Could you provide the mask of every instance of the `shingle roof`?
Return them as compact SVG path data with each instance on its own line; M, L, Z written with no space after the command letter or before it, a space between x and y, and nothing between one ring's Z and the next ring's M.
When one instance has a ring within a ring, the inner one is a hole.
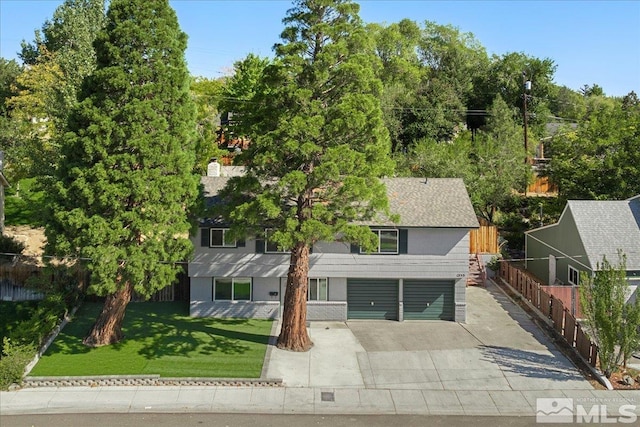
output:
M458 178L388 178L382 179L387 189L387 194L392 212L400 215L400 221L399 225L411 227L445 227L478 228L479 224L464 184L463 180Z
M400 215L400 222L396 224L390 221L377 222L369 225L397 225L411 227L464 228L478 228L479 225L466 189L462 179L449 178L386 178L382 182L386 185L391 212ZM204 195L207 200L207 206L215 202L215 197L226 184L229 179L228 177L202 177L202 182L204 189Z
M613 264L617 264L618 260L617 251L621 250L625 253L627 270L640 270L640 196L631 199L622 201L602 201L572 200L568 202L567 208L571 213L573 217L591 266L594 268L601 261L603 254Z

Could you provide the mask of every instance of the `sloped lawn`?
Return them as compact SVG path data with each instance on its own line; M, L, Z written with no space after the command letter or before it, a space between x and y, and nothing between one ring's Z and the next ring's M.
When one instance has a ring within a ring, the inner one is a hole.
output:
M36 190L36 178L28 178L17 182L13 182L7 190L5 201L5 221L6 225L28 225L34 227L40 226L42 223L41 217L44 210L43 205L44 192Z
M118 344L96 348L83 346L82 341L103 305L96 303L85 303L78 311L74 319L64 329L31 372L31 376L142 375L158 374L163 377L195 377L256 378L260 376L271 328L272 321L251 319L231 319L189 318L188 305L183 302L143 303L129 303L124 326L125 339Z

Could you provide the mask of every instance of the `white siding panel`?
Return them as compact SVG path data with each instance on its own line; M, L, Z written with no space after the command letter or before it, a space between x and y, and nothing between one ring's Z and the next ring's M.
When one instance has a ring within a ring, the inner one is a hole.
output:
M408 253L412 255L435 255L444 256L451 255L462 252L468 255L469 251L469 231L466 229L446 229L409 229L408 236Z
M270 292L280 292L280 279L277 277L254 277L253 280L253 301L266 301L279 302L279 294L274 296L269 295Z
M190 297L191 301L212 301L212 277L193 277L190 281Z
M330 277L329 280L329 301L346 301L347 297L347 279L344 277Z
M215 252L212 249L210 253L206 253L196 254L189 265L189 275L192 277L277 277L286 276L288 271L288 266L290 258L288 254L227 254Z

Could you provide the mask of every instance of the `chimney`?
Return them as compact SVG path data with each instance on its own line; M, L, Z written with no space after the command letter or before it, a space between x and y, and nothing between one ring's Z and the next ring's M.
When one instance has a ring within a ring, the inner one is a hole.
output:
M208 165L207 172L207 176L212 177L220 177L221 166L218 162L216 158L213 158L209 164Z

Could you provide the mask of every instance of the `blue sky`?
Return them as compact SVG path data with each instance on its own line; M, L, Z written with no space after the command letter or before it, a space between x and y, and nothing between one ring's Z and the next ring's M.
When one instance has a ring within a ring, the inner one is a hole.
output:
M568 1L539 0L535 1L512 1L360 0L361 16L365 22L394 23L406 17L420 23L428 20L457 27L463 32L471 32L490 54L501 55L508 52L522 52L535 57L552 59L557 66L554 82L577 90L585 84L599 84L607 95L621 96L633 90L640 95L640 0L617 1L578 0ZM234 62L251 52L269 57L283 27L281 21L293 2L277 0L171 0L183 30L189 35L189 45L186 56L192 74L210 77L218 77L228 73ZM16 57L22 39L33 40L33 30L42 26L62 0L0 0L0 56L11 59Z

